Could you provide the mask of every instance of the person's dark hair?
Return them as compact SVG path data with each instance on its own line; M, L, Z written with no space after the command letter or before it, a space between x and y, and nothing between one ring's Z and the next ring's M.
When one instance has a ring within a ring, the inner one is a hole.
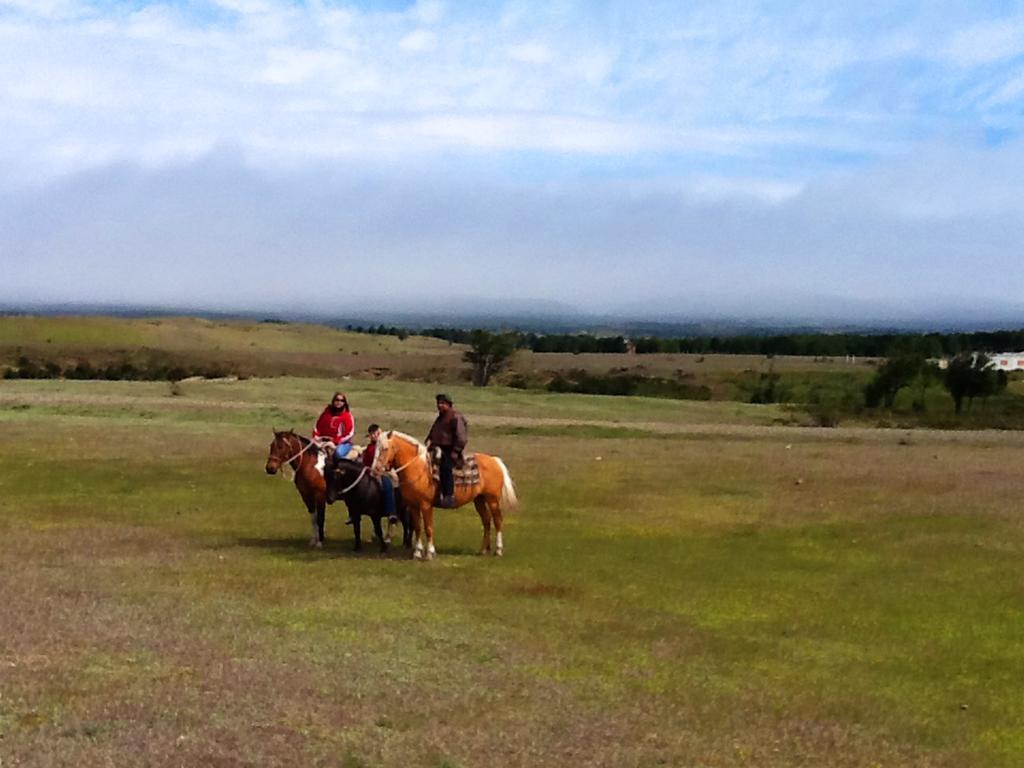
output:
M369 425L367 429L367 433L368 435L380 429L379 425L375 423Z
M448 395L443 393L438 393L435 398L437 402L446 402L449 406L453 405L453 401Z
M333 408L339 408L343 411L351 411L345 394L341 392L335 392L331 400L330 406ZM341 399L342 402L340 406L335 406L335 400Z

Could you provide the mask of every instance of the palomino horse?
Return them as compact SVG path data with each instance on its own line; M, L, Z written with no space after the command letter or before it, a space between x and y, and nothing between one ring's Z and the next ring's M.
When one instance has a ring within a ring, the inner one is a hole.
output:
M315 443L304 437L297 435L293 430L279 432L274 429L274 440L270 445L269 453L265 468L268 475L274 475L285 463L294 471L294 483L310 515L312 534L309 544L313 547L322 548L324 539L324 531L326 500L326 484L321 471L317 469L318 459L318 450Z
M375 459L375 469L379 471L394 469L399 474L403 499L410 510L415 531L414 559L433 559L436 555L433 533L433 509L437 499L438 487L433 477L425 446L409 435L393 430L379 436ZM455 506L460 507L473 500L483 526L482 555L491 552L490 528L493 520L496 531L494 554L500 557L503 553L502 528L503 506L510 511L514 511L518 503L513 483L507 469L501 459L477 452L475 456L480 472L480 482L474 485L455 485ZM423 531L426 535L426 549L424 554Z

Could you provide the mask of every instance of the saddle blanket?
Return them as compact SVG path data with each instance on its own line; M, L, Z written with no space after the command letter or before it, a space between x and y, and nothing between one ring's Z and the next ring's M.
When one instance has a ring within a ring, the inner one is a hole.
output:
M479 467L476 460L475 454L463 454L463 467L453 467L453 476L455 485L468 485L470 486L479 484L481 480ZM431 468L432 474L435 482L440 482L440 468L438 463L432 461Z

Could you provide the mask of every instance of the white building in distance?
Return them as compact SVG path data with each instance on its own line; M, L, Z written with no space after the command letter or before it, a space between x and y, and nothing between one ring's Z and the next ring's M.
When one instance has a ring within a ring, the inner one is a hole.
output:
M1024 370L1024 352L1016 352L1012 353L996 353L988 355L991 367L1008 372L1020 370Z
M988 368L993 368L1007 372L1019 371L1024 370L1024 352L1014 352L1012 353L985 353L989 360ZM949 364L949 358L943 358L929 361L934 364L940 369L944 370L948 368ZM972 359L975 357L977 353L973 353Z

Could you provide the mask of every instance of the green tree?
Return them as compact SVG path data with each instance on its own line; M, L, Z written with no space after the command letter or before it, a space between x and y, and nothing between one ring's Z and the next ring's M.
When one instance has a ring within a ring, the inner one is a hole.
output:
M512 334L497 334L478 329L471 332L469 340L470 350L464 353L463 360L471 364L473 368L472 375L473 384L477 386L487 386L492 376L505 368L511 360L516 350L516 337Z
M887 408L891 408L898 392L902 388L912 383L916 379L927 375L928 363L920 355L900 355L886 360L879 368L874 378L865 388L865 402L868 407L876 407L882 405Z
M999 390L1001 382L1005 388L1005 383L990 364L990 360L985 354L971 353L961 353L953 358L946 369L944 383L954 401L955 410L957 414L961 413L964 399L968 401L968 411L975 397L986 398Z

